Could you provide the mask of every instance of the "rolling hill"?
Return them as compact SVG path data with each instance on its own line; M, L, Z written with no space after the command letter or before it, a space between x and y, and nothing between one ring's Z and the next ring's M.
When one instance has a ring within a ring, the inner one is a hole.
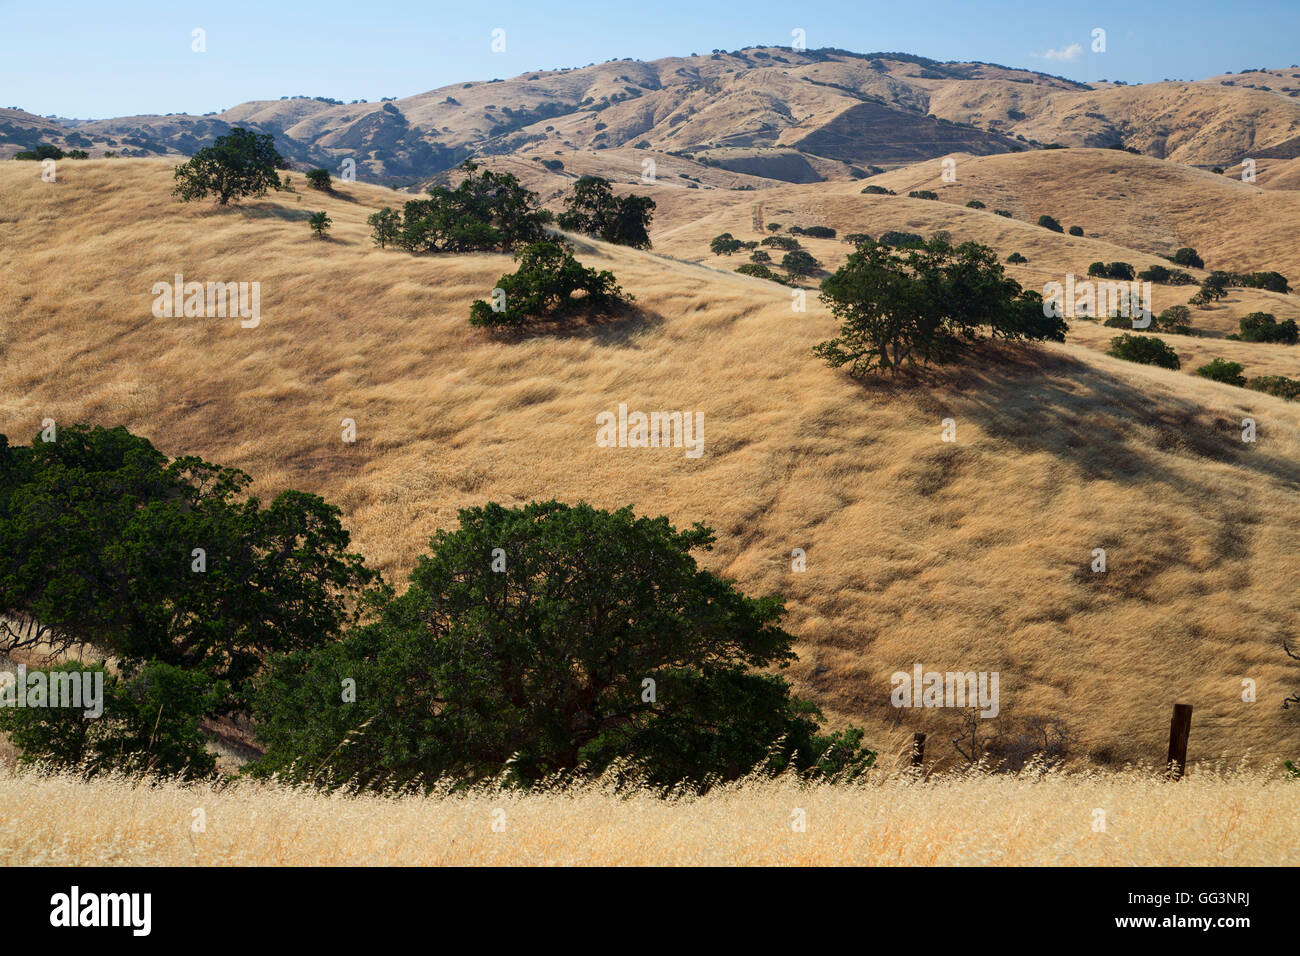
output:
M1105 765L1162 757L1172 702L1195 704L1194 757L1295 757L1295 719L1278 705L1296 682L1279 642L1296 631L1300 405L1190 375L1117 361L1100 352L1112 330L1077 321L1063 346L982 349L971 361L914 379L857 384L809 354L836 324L811 294L807 313L792 313L789 289L739 275L707 250L708 238L727 227L748 238L757 221L832 225L844 231L939 230L1025 252L1024 285L1103 259L1135 263L1189 240L1208 260L1300 274L1284 236L1293 197L1113 150L1063 150L958 158L958 182L937 201L860 194L861 181L774 186L756 193L691 188L662 179L646 189L662 200L649 253L572 237L580 260L613 271L637 303L627 315L516 339L497 338L467 326L469 302L486 295L512 263L504 255L412 256L370 243L366 215L410 197L372 184L342 184L336 194L279 194L226 209L172 200L170 160L124 159L60 163L57 183L42 183L36 163L0 163L8 267L0 278L0 433L27 442L45 419L126 425L171 455L193 454L250 471L260 494L300 487L340 504L358 549L399 584L435 529L454 525L458 508L490 501L581 500L713 525L719 544L703 561L753 593L783 592L800 657L791 678L836 721L858 721L881 743L902 730L926 730L943 742L957 732L952 712L891 707L890 674L920 663L932 670L998 670L1004 720L1056 719L1068 726L1078 758ZM618 406L703 412L705 454L596 447L595 415ZM227 319L154 319L151 287L180 273L189 281L259 281L262 320L253 330ZM1293 348L1189 338L1178 350L1243 358L1251 372L1296 373ZM1021 184L1013 220L963 206L965 198L1007 188ZM1051 233L1019 218L1043 211L1087 227L1083 238ZM930 161L875 177L899 191L938 173ZM1140 197L1094 197L1101 178L1146 186ZM328 242L312 239L305 219L323 208L336 223ZM805 242L828 265L849 248L833 239ZM1232 239L1254 219L1257 245L1242 252ZM1234 289L1232 310L1270 294ZM1240 441L1244 417L1258 422L1258 442ZM1107 549L1108 572L1091 572L1094 548ZM357 442L341 441L341 419L356 420ZM942 419L956 422L957 442L940 441ZM792 571L794 548L807 552L807 571ZM1245 679L1257 683L1258 702L1242 701Z

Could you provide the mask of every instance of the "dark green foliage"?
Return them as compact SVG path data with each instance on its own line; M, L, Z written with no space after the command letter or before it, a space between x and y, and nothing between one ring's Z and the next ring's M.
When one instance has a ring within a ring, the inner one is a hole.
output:
M613 512L544 501L509 510L495 504L460 511L458 530L438 532L411 575L409 590L389 604L378 621L338 644L277 659L261 683L256 707L259 740L268 750L257 771L323 782L329 776L361 786L420 786L446 774L471 781L508 773L507 779L527 786L560 771L600 773L617 761L658 787L733 779L757 767L853 775L871 765L874 755L860 748L860 734L818 735L816 707L792 697L784 679L765 670L792 662L791 636L779 627L785 609L779 596L751 598L697 565L692 552L711 548L713 532L701 525L679 532L664 518L637 518L629 507ZM341 680L356 679L356 703L340 702Z
M177 182L172 194L185 203L213 195L220 206L241 198L264 196L270 190L283 189L278 170L287 169L288 164L276 150L273 135L254 133L236 126L227 135L217 138L211 146L202 148L186 163L175 167L174 176Z
M795 226L790 228L790 233L796 235L801 235L813 238L834 239L836 236L836 230L832 228L822 226L800 227Z
M715 255L731 255L742 248L742 243L734 238L730 233L724 233L712 238L710 245L710 251ZM765 245L769 240L764 240Z
M1260 391L1293 401L1300 401L1300 380L1277 375L1256 377L1249 380L1247 387L1253 390Z
M977 200L971 200L965 205L969 208L978 209L984 209L986 208L985 204L981 201Z
M557 159L548 159L546 160L542 160L541 165L545 168L551 171L556 172L560 171L564 169L564 165L562 161Z
M330 174L327 168L315 168L305 172L305 178L309 187L321 191L332 192L332 183Z
M539 208L537 195L523 187L512 173L480 172L477 164L467 161L459 167L467 174L455 189L437 185L428 191L429 198L408 201L404 206L401 227L396 238L397 245L414 253L431 252L508 251L544 239L546 226L551 220L551 213Z
M896 195L894 191L875 184L864 187L860 192L863 194Z
M1137 274L1137 279L1141 281L1149 281L1155 283L1167 283L1172 275L1172 270L1159 264L1154 264Z
M1074 236L1083 236L1084 234L1082 227L1075 225L1068 228L1069 235Z
M534 320L560 318L579 310L597 312L611 309L627 300L611 272L587 268L575 259L566 245L557 241L543 241L528 245L516 255L517 271L500 277L496 286L504 292L504 308L497 312L485 301L477 300L471 304L470 323L475 326L496 327L520 327Z
M872 237L868 234L864 233L851 233L842 237L842 241L855 246L864 242L868 242L873 241Z
M1097 277L1106 278L1108 273L1106 264L1102 262L1097 261L1092 263L1088 266L1087 273L1088 277Z
M994 213L1005 218L1011 218L1012 216L1011 211L999 209L995 209Z
M372 227L372 240L383 249L388 244L397 242L402 228L402 214L386 206L381 210L371 214L367 219L367 224Z
M58 147L50 144L38 144L31 149L18 152L14 156L14 160L30 160L61 159L65 157L65 153Z
M1028 262L1027 258L1018 252L1014 252L1006 258L1008 263L1017 264L1022 264Z
M1178 249L1172 257L1170 257L1170 261L1177 265L1196 268L1204 268L1204 262L1195 249L1188 247L1183 247Z
M1171 334L1191 335L1193 332L1190 325L1191 311L1185 306L1171 306L1154 318L1154 330Z
M1049 215L1044 214L1039 217L1037 224L1054 232L1064 232L1059 222Z
M766 250L758 249L751 254L751 261L757 263L767 263L772 261L771 256Z
M783 250L795 250L800 248L800 244L797 239L786 236L771 236L761 240L760 245Z
M1176 351L1160 339L1149 336L1126 334L1112 338L1107 354L1137 363L1154 365L1173 370L1179 370L1181 364Z
M913 198L929 200L936 200L940 197L935 192L928 190L918 190L909 192L909 198Z
M643 249L651 246L648 229L656 204L649 197L630 195L621 198L614 193L608 180L593 176L583 176L575 183L573 192L565 201L565 210L556 218L560 228L585 234L613 243Z
M1253 312L1242 318L1239 323L1240 332L1226 337L1233 339L1250 342L1295 344L1300 336L1295 320L1286 320L1279 323L1271 313Z
M1123 262L1112 262L1107 267L1107 278L1125 281L1132 281L1134 278L1134 269L1130 264Z
M744 264L736 268L737 273L772 281L785 285L794 285L794 281L773 271L766 265L754 262Z
M971 241L955 247L943 236L936 236L919 248L896 250L881 243L860 244L843 267L823 282L821 298L842 323L838 336L813 348L832 368L847 365L855 377L879 370L895 371L905 365L950 362L985 328L994 338L1063 341L1067 325L1059 318L1044 316L1042 298L1036 293L1023 291L1018 283L1006 276L994 250Z
M246 474L189 457L169 461L147 441L124 430L76 425L60 429L56 440L11 448L0 435L0 618L0 651L48 641L56 651L96 648L115 657L128 672L153 659L230 683L234 705L267 652L307 647L324 640L352 619L357 596L376 576L348 549L349 537L339 522L339 510L315 496L296 491L281 492L267 508L244 492L251 479ZM203 549L206 570L196 570L194 549Z
M877 241L880 244L901 249L923 247L925 240L921 235L914 233L890 230L881 234Z
M794 250L785 253L780 265L792 275L807 276L816 273L821 267L821 263L805 250Z
M332 221L325 211L313 212L309 217L309 225L315 235L319 239L325 239L327 231L332 226Z
M1289 293L1290 287L1287 279L1281 274L1275 271L1234 274L1228 284L1240 287L1259 288L1284 294Z
M1243 366L1239 363L1227 361L1216 357L1211 362L1196 369L1196 374L1223 383L1241 387L1245 387L1246 379L1243 374Z
M89 154L87 151L79 149L73 149L68 151L66 155L68 159L81 160L90 159Z
M207 674L153 661L128 678L109 673L101 666L66 663L42 671L50 680L52 675L81 673L84 681L97 672L102 683L102 714L96 717L87 716L87 707L0 708L0 727L21 750L20 761L76 769L90 775L112 770L128 773L150 772L191 778L214 774L217 761L206 749L200 724L204 716L215 709L226 690L221 683L214 684Z

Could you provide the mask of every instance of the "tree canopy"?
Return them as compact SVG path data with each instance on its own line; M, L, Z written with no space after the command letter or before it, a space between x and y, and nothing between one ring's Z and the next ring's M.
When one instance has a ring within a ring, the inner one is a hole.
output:
M613 193L610 182L597 176L583 176L574 184L573 193L565 199L565 210L557 217L559 228L586 234L612 243L644 249L651 246L648 229L656 204L648 197L632 195L620 197Z
M288 168L288 162L276 151L273 135L255 133L236 126L226 135L217 138L211 146L202 148L187 162L175 168L174 177L177 181L172 193L182 201L188 202L214 196L219 206L241 198L263 196L269 191L284 188L277 171Z

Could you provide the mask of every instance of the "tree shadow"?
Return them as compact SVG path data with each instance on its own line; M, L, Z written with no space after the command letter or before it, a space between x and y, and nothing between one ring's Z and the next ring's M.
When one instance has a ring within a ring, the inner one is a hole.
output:
M579 310L561 317L534 322L524 327L485 330L496 340L508 342L521 342L540 339L591 339L607 345L631 347L640 338L665 322L661 314L648 311L634 304L628 304L612 311L602 312Z
M1169 466L1165 453L1186 459L1226 463L1300 489L1300 463L1241 440L1242 424L1189 399L1165 392L1149 393L1100 368L1063 353L1030 346L1012 346L979 342L954 365L861 383L866 393L882 397L907 396L938 423L945 417L974 421L985 435L1029 449L1047 451L1085 479L1133 483L1160 482L1181 494L1200 495L1206 489ZM1254 393L1244 390L1239 399L1248 410ZM1261 435L1266 435L1267 421L1260 423Z

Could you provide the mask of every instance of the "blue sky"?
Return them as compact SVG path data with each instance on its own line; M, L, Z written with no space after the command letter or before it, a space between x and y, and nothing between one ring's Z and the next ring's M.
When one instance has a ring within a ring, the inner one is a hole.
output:
M18 106L37 114L89 118L142 113L209 112L250 100L301 94L349 100L409 95L453 83L628 57L647 59L759 44L790 45L792 29L803 29L809 47L839 47L859 52L904 51L942 60L974 59L1033 69L1081 80L1120 79L1133 83L1165 79L1194 79L1243 68L1289 66L1300 61L1300 1L1262 0L1238 5L1188 0L1178 3L1096 0L1085 3L990 0L849 0L829 2L629 0L441 3L400 0L319 0L313 3L237 0L207 3L65 0L57 4L0 0L0 106ZM1092 30L1106 29L1107 52L1092 53ZM505 29L506 52L491 52L494 28ZM206 53L192 51L192 30L206 32Z

